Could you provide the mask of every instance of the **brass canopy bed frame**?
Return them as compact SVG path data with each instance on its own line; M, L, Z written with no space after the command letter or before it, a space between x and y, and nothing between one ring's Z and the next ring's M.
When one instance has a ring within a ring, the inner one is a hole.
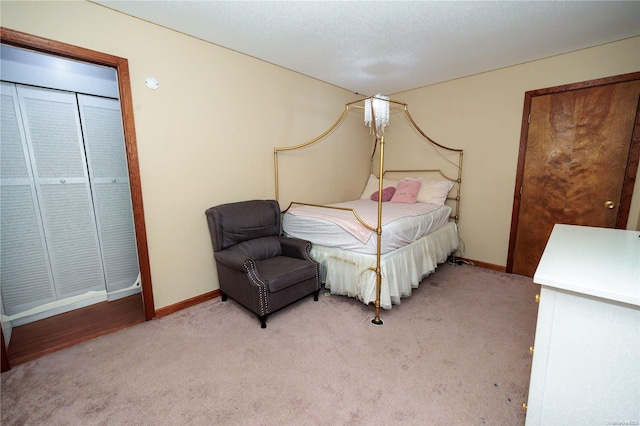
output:
M456 242L448 246L450 252L445 254L445 259L458 249L457 225L459 220L460 198L460 191L462 179L462 170L463 150L444 146L434 141L421 130L409 112L407 104L377 94L377 95L347 103L342 113L335 123L320 135L306 142L293 146L274 148L275 192L276 201L279 201L279 171L278 156L280 152L303 149L321 140L331 133L347 116L350 110L363 110L365 115L365 123L369 125L375 138L373 149L370 160L370 171L373 179L376 153L378 151L377 208L377 221L375 225L364 220L355 208L332 205L324 205L294 201L282 212L284 216L294 205L312 208L330 209L334 211L350 212L360 225L376 234L375 259L375 267L365 268L375 272L375 316L372 320L373 324L379 325L384 324L380 317L381 295L383 280L381 267L383 227L383 201L383 192L386 179L382 179L386 173L435 174L441 179L451 181L451 186L445 192L446 202L452 204L449 215L445 220L454 230ZM448 176L440 169L403 169L385 170L385 147L384 126L388 125L389 110L396 111L400 110L420 136L443 160L457 169L457 177L453 178ZM454 160L445 157L439 150L448 153ZM386 113L377 111L381 107L386 109ZM418 282L430 272L418 277ZM444 262L440 259L438 263ZM365 304L370 303L364 300Z

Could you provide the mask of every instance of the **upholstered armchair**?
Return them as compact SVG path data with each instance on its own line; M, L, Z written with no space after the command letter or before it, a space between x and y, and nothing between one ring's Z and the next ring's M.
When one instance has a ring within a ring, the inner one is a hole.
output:
M320 288L319 264L310 257L311 243L307 241L280 235L281 212L278 203L274 200L253 200L226 204L213 207L205 211L211 236L218 275L222 301L226 301L228 296L256 314L260 320L262 328L266 328L266 318L272 313L312 293L316 302Z

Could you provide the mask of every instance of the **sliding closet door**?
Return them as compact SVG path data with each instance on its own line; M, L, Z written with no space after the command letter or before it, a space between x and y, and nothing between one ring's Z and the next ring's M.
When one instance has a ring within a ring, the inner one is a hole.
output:
M0 281L2 285L2 301L7 315L11 315L57 299L50 270L35 188L34 180L28 159L29 155L21 119L16 89L14 85L1 83L0 149Z
M95 219L75 94L45 89L17 86L17 90L33 172L49 255L52 273L59 299L85 293L89 291L103 291L105 287L104 273L100 256Z
M120 105L118 100L78 94L78 100L88 164L99 236L108 292L124 289L133 285L138 278L139 270L131 198Z
M95 291L112 298L123 297L139 290L139 267L121 111L118 100L49 89L2 83L1 151L0 226L3 239L0 248L2 299L6 315L14 315L47 303Z

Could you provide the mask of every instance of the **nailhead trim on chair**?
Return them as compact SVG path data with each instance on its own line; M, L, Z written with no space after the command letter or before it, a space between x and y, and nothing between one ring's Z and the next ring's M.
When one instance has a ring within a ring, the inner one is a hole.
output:
M306 259L311 261L316 264L316 279L315 290L319 290L321 288L320 269L320 264L312 258L310 254L312 247L311 243L307 242L305 245L304 255Z
M267 283L261 280L257 274L255 270L254 264L250 259L244 262L243 266L247 273L250 279L259 289L259 295L261 316L269 314L270 310L268 304L267 291Z

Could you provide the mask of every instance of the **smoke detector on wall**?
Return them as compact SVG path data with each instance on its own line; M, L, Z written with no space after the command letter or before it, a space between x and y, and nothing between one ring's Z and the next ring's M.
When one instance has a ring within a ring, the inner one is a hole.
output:
M145 85L150 89L154 90L158 88L159 87L159 83L158 82L155 78L151 77L147 77L145 81Z

